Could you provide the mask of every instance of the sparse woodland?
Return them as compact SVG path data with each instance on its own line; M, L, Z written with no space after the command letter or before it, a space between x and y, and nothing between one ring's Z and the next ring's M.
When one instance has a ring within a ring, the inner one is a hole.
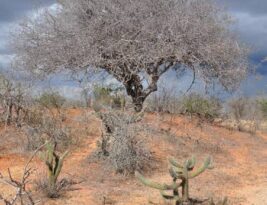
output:
M15 53L12 63L12 73L21 72L30 76L33 82L23 82L9 76L3 72L0 77L0 110L1 114L0 133L0 204L9 205L65 204L94 205L145 205L149 204L168 205L215 205L247 204L266 205L267 149L267 98L263 96L253 97L234 96L224 101L219 96L205 94L191 90L196 80L200 80L207 85L215 84L225 91L230 92L238 90L240 83L247 77L251 70L248 57L250 51L232 31L231 26L234 22L230 15L213 0L67 0L58 0L56 8L39 11L38 15L24 19L10 34L10 45ZM68 73L71 79L82 87L80 99L69 99L60 92L53 90L44 90L37 95L36 82L47 81L50 76ZM193 74L189 89L180 94L166 86L176 83L161 77L171 72L177 76L177 83L185 72ZM93 76L106 75L118 82L113 84L98 80Z

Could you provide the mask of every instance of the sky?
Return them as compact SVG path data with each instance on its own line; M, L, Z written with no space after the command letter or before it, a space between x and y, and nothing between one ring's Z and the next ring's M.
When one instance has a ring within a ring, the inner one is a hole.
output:
M238 92L244 95L254 95L262 93L267 93L267 63L262 62L263 58L267 56L267 0L218 0L220 4L226 7L231 14L236 19L236 23L234 29L236 33L240 36L241 40L249 45L252 49L252 53L250 57L251 62L255 65L257 65L256 76L251 76L241 84L241 88ZM0 0L0 68L7 67L10 60L14 55L8 47L7 44L10 30L25 16L33 14L37 8L51 7L51 6L55 5L55 0ZM62 92L68 93L68 89L75 89L72 84L68 82L69 83L61 83ZM190 84L190 75L180 82L183 88ZM55 78L50 81L50 82L58 85L59 79ZM196 84L195 87L199 87Z

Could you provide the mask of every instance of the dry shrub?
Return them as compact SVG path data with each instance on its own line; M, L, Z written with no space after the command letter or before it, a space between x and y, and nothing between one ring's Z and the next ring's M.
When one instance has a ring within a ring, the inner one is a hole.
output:
M145 169L149 166L151 158L151 154L149 150L146 145L145 141L141 139L141 134L144 129L145 128L138 123L142 118L141 114L137 114L135 115L123 112L115 111L109 111L111 112L99 113L99 115L103 124L103 128L102 137L98 144L99 144L100 151L98 153L98 157L103 157L107 160L107 164L114 169L117 173L121 173L125 175L133 174L136 169L140 171Z
M240 98L236 98L229 101L228 104L230 115L232 115L233 116L235 120L240 121L240 120L245 118L247 114L247 108L248 98L242 97L238 97Z
M261 109L261 105L257 99L250 98L246 97L236 97L238 98L231 99L228 103L228 117L234 119L235 123L234 122L235 126L234 127L241 131L250 132L248 133L254 134L260 127L261 121L263 120L264 114Z
M107 86L100 86L96 85L94 88L93 92L94 98L93 107L96 111L100 111L102 107L106 107L114 109L124 109L125 107L126 102L126 98L123 92L122 93L123 88L118 86L115 86L111 84Z
M175 114L180 113L181 107L181 103L177 94L177 90L176 92L175 88L168 88L170 87L164 85L160 85L158 92L152 94L147 100L146 107L146 111L151 112L162 112Z
M46 139L51 139L57 143L59 148L66 148L73 144L73 139L69 128L63 125L61 119L54 116L45 110L39 109L32 109L28 114L26 119L25 117L23 129L27 136L27 144L26 149L29 150L33 150L39 146L39 145L44 143Z
M44 92L39 98L38 100L37 98L38 103L43 106L49 108L53 108L60 109L63 105L65 103L66 99L57 92Z
M55 189L50 189L50 188L47 177L43 174L42 174L34 181L34 185L35 189L45 195L46 197L51 198L58 198L67 191L72 187L70 186L77 184L77 182L64 178L57 182L56 187Z
M29 126L25 126L24 125L23 130L26 135L27 139L25 150L27 151L31 151L34 150L45 142L45 139L44 135L41 134L37 128L34 128Z
M138 132L135 126L127 126L122 126L116 129L114 133L109 153L109 160L110 164L116 172L126 174L133 174L137 170L142 170L146 169L148 164L151 159L151 154L147 148L144 142L137 136Z
M65 148L69 147L72 143L73 142L72 137L70 134L70 130L69 128L62 125L61 121L55 118L51 117L44 117L43 121L41 125L41 132L42 132L55 141L59 147L64 148Z

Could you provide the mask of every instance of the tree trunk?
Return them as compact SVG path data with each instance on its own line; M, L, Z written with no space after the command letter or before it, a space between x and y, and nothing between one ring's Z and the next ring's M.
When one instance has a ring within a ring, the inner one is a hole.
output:
M142 82L139 76L137 75L133 75L132 74L131 79L124 83L124 85L126 89L128 95L131 96L134 106L135 111L137 112L141 112L143 107L143 104L145 100L148 95L145 91L143 87Z
M143 104L146 98L153 92L157 91L157 83L161 74L165 73L163 72L162 71L159 75L158 72L150 73L148 74L150 75L152 80L146 89L143 86L141 77L137 74L125 75L121 76L118 74L110 72L119 82L123 82L124 85L128 95L132 98L132 103L133 101L135 111L137 112L141 112L143 108Z
M135 111L137 112L141 112L143 108L143 104L145 100L146 99L142 96L137 96L139 97L132 97L133 102Z
M11 102L8 106L8 110L7 113L8 111L7 115L6 124L9 125L10 125L12 121L12 117L13 105Z

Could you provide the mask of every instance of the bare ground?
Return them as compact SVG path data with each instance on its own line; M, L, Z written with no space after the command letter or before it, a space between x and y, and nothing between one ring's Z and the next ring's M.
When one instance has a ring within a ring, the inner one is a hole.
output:
M203 199L211 197L219 199L227 195L232 205L267 205L267 134L259 132L252 134L230 130L213 124L202 122L197 119L191 119L184 116L179 116L147 114L145 120L148 125L148 131L145 136L153 153L154 159L151 163L154 168L149 172L143 174L157 181L164 182L170 181L167 169L168 168L167 157L172 156L182 160L194 154L197 156L200 162L206 155L212 155L215 168L206 172L191 182L191 197ZM100 135L100 124L95 118L91 118L85 125L79 121L86 111L70 110L67 115L68 119L66 123L70 123L77 128L87 126L87 131L79 142L79 146L74 148L71 154L67 159L63 169L63 177L71 178L83 182L74 186L60 198L55 200L49 200L38 193L33 192L36 199L41 199L41 204L54 205L101 205L105 204L128 205L148 205L149 201L159 205L162 201L159 193L155 190L143 186L133 177L126 177L117 175L105 166L103 162L93 162L89 163L88 158L97 148L96 143ZM16 178L20 176L24 165L29 155L22 154L20 147L23 140L15 140L11 136L8 140L4 134L7 132L2 129L0 135L1 139L0 152L0 172L2 172L5 176L9 167ZM33 179L38 177L45 168L43 164L40 160L36 159L32 166L39 169ZM0 192L5 196L11 196L14 190L10 190L5 185L0 185Z

